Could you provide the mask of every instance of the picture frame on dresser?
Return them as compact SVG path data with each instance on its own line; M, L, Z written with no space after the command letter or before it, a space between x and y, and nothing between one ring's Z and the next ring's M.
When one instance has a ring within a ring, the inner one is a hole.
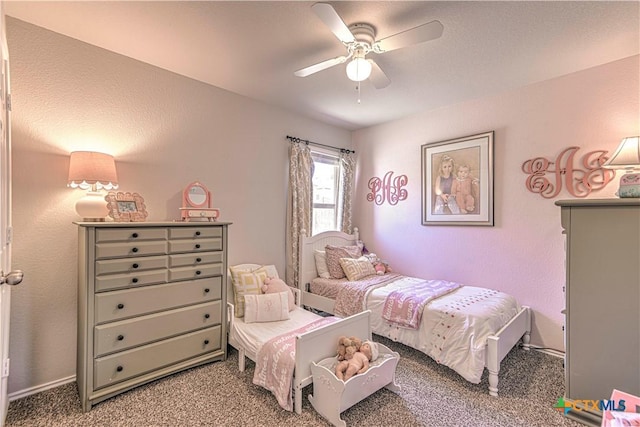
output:
M105 198L107 202L108 214L114 221L123 222L141 222L145 221L148 215L144 201L144 199L138 192L109 192Z

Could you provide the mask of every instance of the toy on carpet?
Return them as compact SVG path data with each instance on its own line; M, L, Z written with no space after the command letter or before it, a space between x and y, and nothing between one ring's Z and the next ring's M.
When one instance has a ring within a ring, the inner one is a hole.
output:
M351 359L341 361L335 368L335 373L338 379L345 381L357 374L361 374L367 371L369 367L369 362L376 360L378 356L379 352L377 343L370 341L364 341L360 347L360 350L355 353Z

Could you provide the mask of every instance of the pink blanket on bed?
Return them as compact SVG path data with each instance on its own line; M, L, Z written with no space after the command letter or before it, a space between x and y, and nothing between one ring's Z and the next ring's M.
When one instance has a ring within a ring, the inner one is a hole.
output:
M285 410L292 411L293 407L292 398L292 382L295 364L295 344L296 336L339 320L334 317L326 317L313 322L290 332L275 337L268 341L259 349L256 360L256 365L253 379L253 383L263 387L272 392L275 396L280 406Z
M459 283L437 280L430 280L417 283L409 288L391 292L386 298L384 304L382 317L386 320L400 326L415 329L419 328L423 310L426 304L434 299L449 293L461 286Z
M337 295L334 310L335 314L342 317L347 317L365 310L364 301L367 292L373 288L382 286L395 280L402 276L394 273L388 273L384 275L376 275L368 276L360 280L352 282L346 282Z

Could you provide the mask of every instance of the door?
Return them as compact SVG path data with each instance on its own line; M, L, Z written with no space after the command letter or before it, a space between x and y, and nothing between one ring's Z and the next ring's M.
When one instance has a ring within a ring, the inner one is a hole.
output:
M10 108L8 50L6 39L3 5L0 1L0 51L2 75L0 86L0 99L2 106L2 112L0 116L0 248L0 382L0 427L4 425L8 407L7 389L9 370L9 329L11 294L11 286L22 282L22 271L11 271L11 163L10 140Z

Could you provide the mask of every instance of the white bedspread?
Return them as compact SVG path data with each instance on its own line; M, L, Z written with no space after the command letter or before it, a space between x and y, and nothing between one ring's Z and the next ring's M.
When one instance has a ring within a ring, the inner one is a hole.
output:
M519 312L520 307L514 297L498 291L478 287L464 286L446 295L429 302L424 309L421 328L414 330L396 326L384 320L382 316L385 299L391 292L424 280L410 277L403 277L387 285L371 290L365 298L366 308L372 311L371 319L373 332L404 344L423 352L438 362L452 368L467 380L473 383L479 383L485 364L487 337L495 333Z

